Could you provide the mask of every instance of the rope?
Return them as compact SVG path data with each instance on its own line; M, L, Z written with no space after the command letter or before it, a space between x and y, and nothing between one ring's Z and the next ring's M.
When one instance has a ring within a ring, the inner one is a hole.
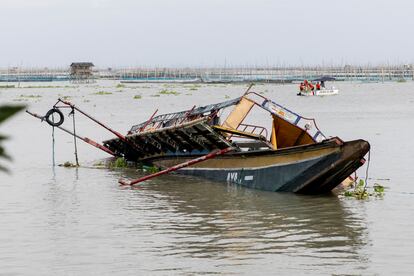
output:
M52 127L52 157L53 167L55 167L55 138L54 131L55 127L53 125ZM52 113L52 119L54 123L54 116Z
M79 166L78 155L77 150L76 133L75 115L75 113L74 106L73 108L72 106L72 110L71 112L73 120L73 129L74 145L75 151L74 155L75 153L76 166L80 167Z
M366 170L365 183L364 187L364 191L365 193L366 189L368 182L368 176L370 161L371 149L368 153L368 158L366 159L368 159Z

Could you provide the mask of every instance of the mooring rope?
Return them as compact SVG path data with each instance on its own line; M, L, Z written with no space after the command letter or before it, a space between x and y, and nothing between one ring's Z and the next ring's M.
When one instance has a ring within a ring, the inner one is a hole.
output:
M55 167L55 138L54 131L55 127L53 125L52 127L52 157L53 167ZM54 116L52 113L52 119L54 123Z
M72 106L72 110L71 112L73 120L73 132L74 142L75 154L76 166L80 167L79 166L78 155L77 149L76 134L75 114L75 111L73 107Z
M366 189L368 182L368 176L370 161L371 150L369 150L368 153L367 164L366 171L365 180L364 191L365 193Z

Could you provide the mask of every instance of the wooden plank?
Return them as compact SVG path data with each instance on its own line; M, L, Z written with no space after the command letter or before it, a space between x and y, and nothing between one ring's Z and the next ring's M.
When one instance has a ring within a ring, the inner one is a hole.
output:
M149 137L158 143L163 147L163 150L161 151L165 152L169 151L176 152L177 150L177 149L168 143L164 140L158 137L159 135L160 134L156 134L152 135L148 135L148 137Z
M185 130L180 130L175 133L183 138L195 148L201 151L205 149L208 150L210 150L210 147L207 146L200 143L203 143L201 142L196 139L198 137L196 136L192 136L186 133Z
M259 140L266 140L266 139L263 135L253 134L255 133L246 132L222 126L212 126L213 128L214 129L219 131L237 135L246 137Z

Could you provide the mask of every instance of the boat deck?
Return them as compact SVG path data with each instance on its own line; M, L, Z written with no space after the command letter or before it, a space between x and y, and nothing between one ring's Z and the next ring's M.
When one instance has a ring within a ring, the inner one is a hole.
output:
M208 118L201 118L186 123L174 125L152 130L151 129L141 132L137 132L126 136L127 142L117 138L109 140L103 142L105 146L120 156L123 155L129 160L143 160L156 157L173 154L175 155L208 152L218 149L224 149L232 146L231 142L227 140L225 136L214 130L208 123Z

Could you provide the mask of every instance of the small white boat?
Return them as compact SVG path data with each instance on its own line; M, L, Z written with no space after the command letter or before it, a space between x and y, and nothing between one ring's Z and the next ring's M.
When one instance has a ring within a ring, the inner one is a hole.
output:
M308 91L300 91L298 94L298 95L303 96L321 96L336 95L339 93L339 89L333 87L329 89L324 88L320 90Z
M339 89L338 89L333 86L330 88L326 88L325 86L325 82L328 81L332 81L336 79L332 77L322 77L317 79L311 80L314 82L320 82L320 89L314 89L312 90L307 87L296 95L301 96L324 96L335 95L339 94Z

